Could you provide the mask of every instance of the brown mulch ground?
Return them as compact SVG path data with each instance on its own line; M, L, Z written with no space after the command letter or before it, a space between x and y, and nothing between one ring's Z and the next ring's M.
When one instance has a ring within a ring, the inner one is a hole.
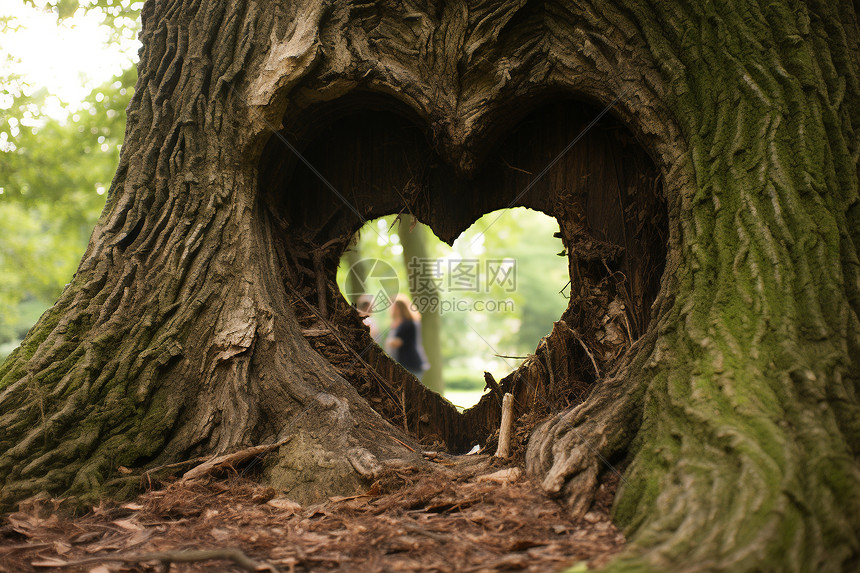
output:
M622 548L625 539L610 521L607 512L615 487L610 479L602 486L591 512L578 522L568 518L563 506L540 493L537 487L512 468L486 457L457 464L441 456L435 459L437 470L401 469L381 480L365 494L302 507L273 490L243 478L211 479L173 484L140 496L134 503L105 504L80 517L67 517L57 500L30 501L0 521L0 572L55 571L106 573L117 571L446 571L559 571L576 564L601 565ZM225 553L189 553L191 550L239 550Z

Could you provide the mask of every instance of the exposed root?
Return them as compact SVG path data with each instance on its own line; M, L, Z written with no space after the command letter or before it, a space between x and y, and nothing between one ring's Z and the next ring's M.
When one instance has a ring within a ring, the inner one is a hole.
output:
M591 505L599 485L599 476L606 470L619 475L620 480L624 480L619 471L609 460L613 458L628 445L631 433L638 424L641 406L637 402L637 395L626 385L623 377L617 376L602 383L585 402L544 422L532 434L526 455L526 467L528 472L539 480L542 488L548 495L563 497L574 517L582 517Z

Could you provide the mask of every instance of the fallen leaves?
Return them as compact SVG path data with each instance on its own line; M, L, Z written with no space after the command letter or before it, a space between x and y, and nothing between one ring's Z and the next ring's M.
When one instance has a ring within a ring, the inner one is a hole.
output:
M555 571L580 562L603 563L622 547L624 539L608 519L606 499L579 521L571 521L560 504L549 499L521 475L521 469L475 462L465 467L447 465L438 472L403 468L361 494L331 498L305 507L290 498L288 492L278 492L246 480L186 480L140 496L134 503L106 504L79 518L63 517L56 502L45 500L22 505L21 511L8 515L0 532L0 571L18 572L56 570L96 573L164 571L168 562L172 571L250 570L287 571L460 571L491 572L508 570ZM604 487L603 496L611 501L612 487Z

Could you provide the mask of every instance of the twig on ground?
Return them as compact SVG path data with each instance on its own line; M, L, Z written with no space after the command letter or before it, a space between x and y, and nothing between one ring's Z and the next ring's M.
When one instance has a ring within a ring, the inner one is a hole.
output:
M143 480L146 479L148 486L151 490L152 486L151 474L162 470L182 467L183 466L194 464L198 464L211 458L207 457L200 457L192 459L160 466L144 471L141 475L141 487L143 487Z
M292 438L290 437L272 444L250 447L233 453L215 457L193 468L184 474L178 483L182 483L194 479L202 477L218 469L234 465L256 456L267 453L287 443Z
M58 559L47 559L30 563L35 567L66 567L83 565L90 563L110 561L132 563L158 561L163 564L172 563L184 563L217 560L228 560L245 570L255 572L264 571L277 572L276 568L269 564L253 560L240 550L233 548L226 548L222 549L194 550L185 550L128 554L105 555L97 556L71 561L65 561Z
M400 440L392 435L390 437L405 447L413 452L417 453L416 450L404 442Z

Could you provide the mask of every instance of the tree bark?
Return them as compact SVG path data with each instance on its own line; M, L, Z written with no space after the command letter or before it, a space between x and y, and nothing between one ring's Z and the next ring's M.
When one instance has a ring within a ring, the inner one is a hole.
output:
M679 7L659 2L652 11L627 3L603 12L608 21L638 34L659 65L668 87L663 99L680 127L685 153L666 173L672 229L667 270L652 332L637 344L629 362L618 368L581 406L545 424L532 438L528 465L549 491L569 493L574 507L582 509L581 495L592 487L596 465L623 450L630 463L616 501L616 515L631 536L631 546L613 569L758 570L850 570L858 566L858 421L857 188L857 20L850 3L771 4L744 8L728 1L721 6ZM673 198L673 180L686 179Z
M594 355L594 386L584 403L548 419L530 438L527 467L549 493L563 496L575 513L585 511L608 462L625 467L614 511L631 542L609 570L848 571L860 566L860 291L858 175L860 96L857 13L849 0L678 3L655 0L415 4L323 2L254 3L149 1L144 8L139 81L129 111L125 143L108 202L74 280L0 369L0 499L5 506L40 491L90 500L128 486L117 467L145 468L293 437L266 464L265 477L301 499L358 489L387 461L413 457L410 438L386 422L302 335L296 302L312 292L337 317L332 275L348 239L365 219L409 209L449 242L483 212L519 203L558 217L571 260L573 291L625 274L635 303L628 313L642 326L620 355ZM593 130L538 182L551 134L574 139L565 122L543 124L545 139L504 139L518 122L561 93L607 105L656 165L668 214L668 236L634 225L638 212L657 217L642 194L610 203L608 181L624 181L626 166L603 171L615 133ZM356 109L391 109L418 130L374 124L316 157L352 164L333 182L346 203L295 175L301 164L272 132L303 145ZM583 327L608 312L609 300L574 302L545 344L554 348L598 348ZM658 287L649 287L662 264L641 261L660 239L667 255ZM556 362L540 351L532 368L553 371ZM395 136L396 148L360 145ZM644 250L616 235L622 230L650 247ZM414 194L394 194L416 176ZM377 178L375 188L352 185L363 177ZM431 403L440 418L453 416L440 402Z

